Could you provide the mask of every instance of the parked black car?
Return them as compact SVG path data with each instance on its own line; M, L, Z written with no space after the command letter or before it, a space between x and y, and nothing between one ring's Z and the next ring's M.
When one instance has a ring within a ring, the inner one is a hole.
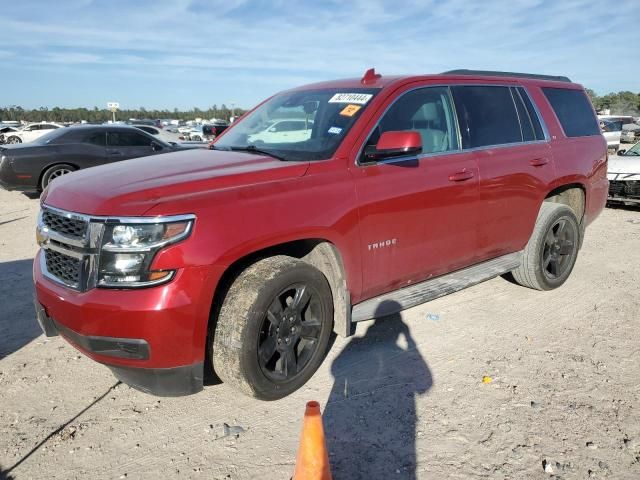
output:
M122 125L90 125L56 129L29 143L0 146L0 186L8 190L42 191L53 179L76 170L133 158L181 150L185 147L165 143L136 128Z

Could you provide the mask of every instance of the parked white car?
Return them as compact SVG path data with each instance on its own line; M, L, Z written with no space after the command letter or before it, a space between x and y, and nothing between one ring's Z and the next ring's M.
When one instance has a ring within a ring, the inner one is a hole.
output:
M32 141L54 129L63 128L64 126L56 123L46 122L34 123L26 125L25 127L16 132L13 132L9 135L5 135L6 143L10 144L27 143Z
M620 150L614 155L609 157L608 164L609 194L609 201L634 204L640 204L640 142L625 150Z
M264 130L248 136L248 141L254 143L258 142L271 143L292 143L301 142L309 139L312 133L313 121L301 119L284 119L273 122Z
M163 141L167 143L176 143L180 141L179 134L162 129L153 126L145 125L138 125L134 124L132 126L144 131Z

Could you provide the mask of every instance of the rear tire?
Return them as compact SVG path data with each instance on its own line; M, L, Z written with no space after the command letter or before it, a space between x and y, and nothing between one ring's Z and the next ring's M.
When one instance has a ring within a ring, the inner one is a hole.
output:
M276 400L288 395L302 386L311 378L324 359L332 330L333 318L333 300L329 284L321 272L305 262L288 256L275 256L258 261L243 271L231 285L222 304L214 332L211 355L214 371L224 382L246 394L264 400Z
M516 270L512 271L513 278L519 284L526 287L539 290L550 290L561 286L568 278L575 264L580 244L580 229L574 211L566 205L548 202L543 202L533 232L523 253L522 263Z
M43 191L54 179L72 172L77 169L71 165L67 164L59 164L53 166L46 170L42 178L40 187Z

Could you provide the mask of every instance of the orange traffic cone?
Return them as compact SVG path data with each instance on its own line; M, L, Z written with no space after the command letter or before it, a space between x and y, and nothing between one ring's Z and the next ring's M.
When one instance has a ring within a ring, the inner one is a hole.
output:
M306 404L306 408L304 417L300 443L293 480L332 480L329 464L328 454L325 440L319 402L311 401Z

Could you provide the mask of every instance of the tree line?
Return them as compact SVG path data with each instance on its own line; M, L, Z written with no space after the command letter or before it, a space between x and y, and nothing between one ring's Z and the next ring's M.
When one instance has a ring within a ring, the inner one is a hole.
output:
M5 107L0 107L0 121L16 121L37 122L41 121L62 122L75 122L86 121L92 123L102 123L112 119L112 113L106 109L92 108L53 108L41 107L37 109L25 109L16 105ZM191 120L197 118L230 120L231 115L237 117L243 114L245 110L237 108L233 110L223 104L219 107L215 105L203 110L196 107L189 110L157 110L144 108L120 110L116 113L116 120L143 119L162 119ZM595 108L599 113L609 108L611 115L640 115L640 92L623 91L599 96L591 89L586 90Z
M37 109L25 109L20 106L14 106L0 107L0 121L16 121L37 122L41 121L58 122L76 122L85 121L91 123L101 123L112 120L112 114L109 110L96 107L92 109L84 108L63 108L55 107L50 109L46 107L41 107ZM125 121L132 119L163 119L192 120L196 118L230 120L231 116L238 117L246 111L238 108L232 109L223 104L219 108L216 104L206 110L195 107L189 110L160 110L143 108L119 110L116 113L116 120Z
M610 93L603 96L599 96L592 90L586 89L596 111L599 112L609 109L611 115L629 115L640 116L640 93L634 93L630 91L623 91L615 93Z

